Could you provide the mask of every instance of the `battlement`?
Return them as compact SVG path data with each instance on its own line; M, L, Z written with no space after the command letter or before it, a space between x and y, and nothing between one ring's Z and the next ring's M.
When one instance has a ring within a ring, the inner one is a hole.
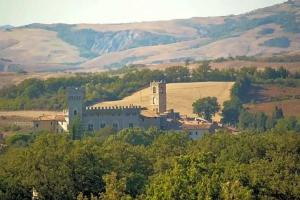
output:
M86 107L85 111L83 111L87 114L103 114L107 115L116 114L123 114L121 113L130 114L138 114L141 112L142 108L143 107L139 106L130 105L128 106L114 106L96 107Z

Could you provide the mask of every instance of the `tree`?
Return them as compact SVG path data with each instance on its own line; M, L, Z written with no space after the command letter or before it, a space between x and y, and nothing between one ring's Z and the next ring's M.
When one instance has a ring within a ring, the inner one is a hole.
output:
M255 122L256 122L255 118L253 114L247 111L244 110L240 113L239 118L238 127L243 130L247 129L251 129L254 130L255 128Z
M300 124L298 120L294 117L287 117L289 118L285 118L278 120L274 129L279 132L294 131L299 132L300 130Z
M275 108L273 112L272 117L276 120L278 120L284 118L284 116L282 108L280 108L276 106L275 107Z
M129 200L131 199L130 196L125 193L126 187L126 179L124 178L118 179L117 175L115 172L111 172L111 173L104 176L104 180L106 184L105 191L106 192L102 194L102 199L109 200Z
M217 101L217 98L215 97L207 97L205 98L199 99L192 104L193 108L193 112L199 116L201 116L205 118L207 120L211 121L212 117L213 116L220 110L220 106Z
M209 80L209 79L208 75L211 70L211 67L209 62L208 61L204 61L201 66L200 64L199 67L193 70L193 80L196 81L202 81Z
M243 109L242 104L239 100L239 99L236 98L228 101L225 101L223 105L222 115L223 117L221 121L226 124L232 125L236 125L238 122L238 120L240 113L242 110Z
M72 137L73 140L80 139L81 139L81 138L83 135L83 131L80 117L78 116L74 118L70 124L70 133Z
M255 114L255 124L256 122L255 126L256 130L261 132L265 131L267 127L266 126L268 118L268 116L263 112L259 112Z
M166 77L166 81L169 82L185 82L189 80L190 79L190 75L189 70L187 67L177 66L173 66L175 67L170 67L165 70Z
M248 76L244 76L239 78L238 78L233 86L231 90L231 97L233 98L237 98L242 101L243 100L244 100L247 94L251 88L251 81L249 77Z

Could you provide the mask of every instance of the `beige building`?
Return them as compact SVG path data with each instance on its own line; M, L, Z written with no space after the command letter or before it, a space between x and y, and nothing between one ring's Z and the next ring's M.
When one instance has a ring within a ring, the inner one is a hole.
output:
M67 123L64 116L62 115L54 115L56 116L48 115L43 115L33 120L33 125L34 131L41 131L46 130L55 133L62 133L67 131Z
M200 139L205 133L213 133L218 127L218 125L214 123L210 123L206 121L200 120L196 118L186 118L180 120L181 125L180 129L189 133L189 137L194 140Z

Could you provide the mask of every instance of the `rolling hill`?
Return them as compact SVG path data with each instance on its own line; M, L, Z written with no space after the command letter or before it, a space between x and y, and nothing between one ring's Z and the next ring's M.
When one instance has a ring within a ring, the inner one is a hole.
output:
M31 24L20 27L7 27L0 29L0 71L16 71L20 70L33 71L54 71L67 69L100 70L119 67L128 64L148 64L155 65L160 64L182 62L186 60L199 60L233 56L252 56L263 57L277 55L300 55L300 0L291 0L285 3L264 8L240 15L217 17L182 19L166 21L147 22L123 24Z

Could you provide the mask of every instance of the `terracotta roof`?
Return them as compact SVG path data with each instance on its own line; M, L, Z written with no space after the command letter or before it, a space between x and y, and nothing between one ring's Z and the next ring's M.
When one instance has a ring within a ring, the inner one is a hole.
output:
M204 130L202 129L209 130L211 128L211 124L182 124L182 126L181 126L183 130Z
M65 121L65 117L62 115L44 115L40 116L37 118L33 120L35 121Z
M180 121L182 129L192 130L207 129L207 130L211 128L212 124L207 122L200 121L197 119L184 119Z
M65 116L63 115L56 115L55 118L55 120L60 121L65 121Z

